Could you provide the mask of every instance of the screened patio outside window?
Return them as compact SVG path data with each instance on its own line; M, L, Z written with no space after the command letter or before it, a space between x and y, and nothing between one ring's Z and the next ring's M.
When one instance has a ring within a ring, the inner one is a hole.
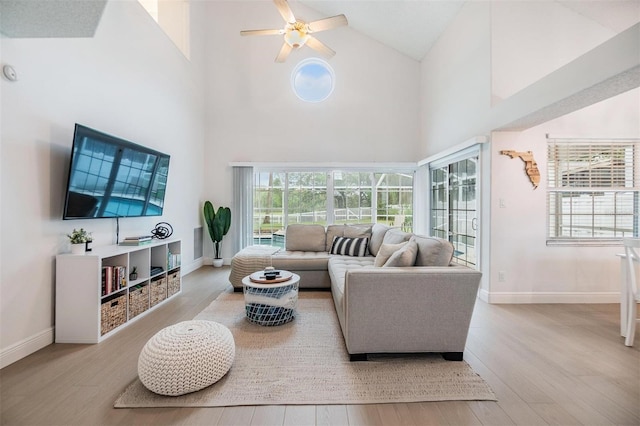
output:
M283 246L286 226L294 223L327 225L331 224L368 223L377 222L399 227L406 231L412 231L413 213L413 171L310 170L254 170L253 189L253 205L252 226L253 244L270 244Z

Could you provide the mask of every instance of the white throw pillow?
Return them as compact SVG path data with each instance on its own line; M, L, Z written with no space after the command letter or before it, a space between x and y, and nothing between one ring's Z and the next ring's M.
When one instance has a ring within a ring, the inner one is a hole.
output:
M414 266L418 250L417 244L414 240L410 240L405 246L393 253L389 259L385 263L382 267L403 267Z
M374 262L374 267L382 267L393 254L409 243L407 242L396 244L382 244L379 249Z

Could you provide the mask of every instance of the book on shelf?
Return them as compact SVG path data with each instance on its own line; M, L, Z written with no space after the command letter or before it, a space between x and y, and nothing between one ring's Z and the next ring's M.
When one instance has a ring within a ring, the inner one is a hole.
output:
M124 238L123 241L148 241L152 240L153 237L150 235L145 235L141 236L129 236Z
M102 266L101 292L102 296L104 296L124 288L127 286L126 267L124 266Z
M126 240L126 239L121 242L120 243L121 246L137 246L144 245L152 243L152 239L144 240Z
M172 253L168 250L167 269L170 270L179 267L181 263L181 258L180 253Z

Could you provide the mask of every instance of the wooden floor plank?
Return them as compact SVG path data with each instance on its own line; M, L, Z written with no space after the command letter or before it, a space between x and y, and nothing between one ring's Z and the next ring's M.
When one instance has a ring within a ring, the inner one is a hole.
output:
M315 406L311 405L286 405L285 412L284 421L283 425L288 426L311 426L315 425L316 415Z
M321 426L337 426L348 425L348 420L347 409L346 405L324 405L322 406L318 406L316 410L316 425Z
M497 402L493 403L474 401L470 401L468 405L478 420L484 425L499 425L503 426L516 424L511 418Z
M439 409L450 425L481 425L481 422L471 409L469 405L466 401L448 401L446 402L438 402L437 404Z
M640 346L626 348L619 334L619 305L491 305L478 301L473 316L464 360L493 388L498 401L451 401L418 403L315 406L258 406L195 408L113 409L113 402L137 376L137 358L146 341L162 328L177 322L191 319L228 287L229 268L204 267L184 277L182 294L97 345L54 344L0 370L0 424L5 425L231 425L273 425L296 424L339 425L472 425L621 424L640 424Z
M440 410L437 403L433 402L422 402L418 403L407 404L411 414L413 419L416 424L422 426L433 426L448 425L450 424Z
M253 417L250 424L253 426L279 426L284 424L286 406L256 406L254 412Z
M380 426L384 425L380 417L379 413L375 404L371 404L367 405L348 405L347 408L349 426Z
M567 426L574 425L581 425L580 421L574 417L559 404L555 403L534 403L530 406L547 421L550 425L563 425Z
M257 407L249 406L235 406L231 407L225 407L217 423L218 426L239 426L251 424L254 419L254 412Z

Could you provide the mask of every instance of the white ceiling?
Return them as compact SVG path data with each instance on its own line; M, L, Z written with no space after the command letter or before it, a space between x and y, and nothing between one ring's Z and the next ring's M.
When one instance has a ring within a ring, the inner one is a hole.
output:
M310 7L328 16L343 14L347 16L350 27L364 34L417 60L421 60L462 7L465 1L455 0L345 0L338 1L328 0L297 0L298 2ZM296 0L289 0L294 12Z
M347 16L350 27L417 60L422 60L435 42L467 1L484 1L481 0L319 0L289 0L295 14L296 3L301 3L328 16L343 14ZM640 0L529 0L533 2L555 2L618 33L640 21ZM514 1L512 0L493 0L497 1Z
M301 4L317 11L322 15L331 16L339 14L346 14L350 27L417 60L421 60L467 1L487 1L478 0L288 0L294 12ZM0 0L0 32L10 37L91 37L94 33L107 0ZM640 0L529 0L534 1L554 1L612 30L617 33L640 21ZM497 1L514 1L510 0L492 0ZM222 0L205 0L210 1L226 1Z

